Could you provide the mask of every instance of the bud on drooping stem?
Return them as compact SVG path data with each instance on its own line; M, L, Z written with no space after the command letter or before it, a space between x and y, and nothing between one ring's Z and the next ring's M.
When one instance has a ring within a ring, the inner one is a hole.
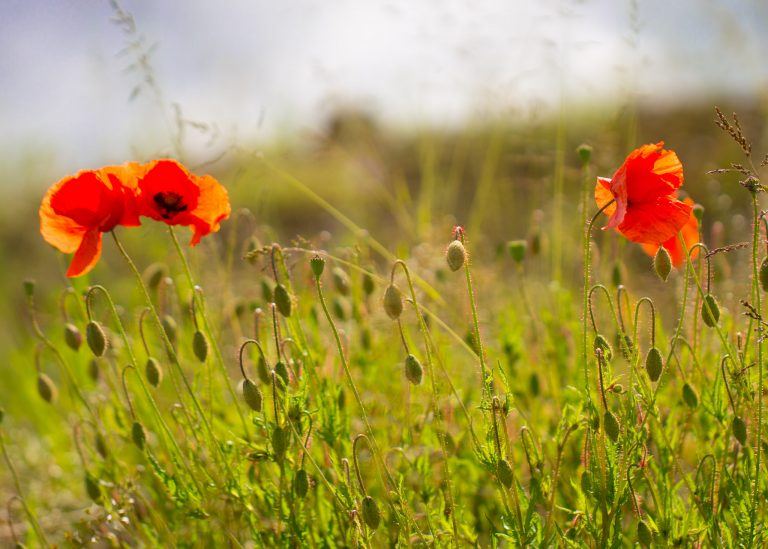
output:
M364 522L371 530L376 530L380 524L381 518L381 514L375 501L371 496L367 495L362 500L361 512Z
M279 312L286 318L291 316L292 312L292 299L286 287L279 283L275 286L274 295L274 302Z
M398 319L402 313L403 310L402 295L399 289L394 284L390 284L385 291L383 302L383 306L386 313L392 320Z
M79 329L74 324L67 322L64 328L64 336L65 342L73 351L78 351L82 344L83 338L81 333Z
M152 357L148 357L145 367L145 376L150 384L151 385L156 388L160 385L163 377L163 372L161 367L158 361Z
M656 347L652 347L648 352L645 362L646 371L651 381L655 383L659 379L663 369L663 359L661 353Z
M701 317L706 326L711 328L715 327L719 321L720 313L719 307L715 298L712 294L707 294L704 298L701 309Z
M107 339L103 328L100 323L92 320L88 322L86 329L86 340L91 351L97 357L102 357L106 351L107 345Z
M201 363L205 363L208 353L209 345L207 339L202 331L196 330L193 336L193 350L195 355Z
M764 292L768 292L768 258L764 258L760 265L759 270L759 279L760 285Z
M732 422L732 433L739 443L743 446L746 444L747 436L747 427L745 421L739 416L735 416Z
M658 276L662 281L666 281L671 271L672 266L671 257L668 251L663 246L659 246L653 261L654 270Z
M52 380L44 373L40 372L38 375L37 386L39 395L46 403L51 403L56 400L58 393L56 386Z
M405 361L405 375L409 382L414 385L418 385L422 382L423 374L423 368L421 364L415 356L411 354L408 354Z

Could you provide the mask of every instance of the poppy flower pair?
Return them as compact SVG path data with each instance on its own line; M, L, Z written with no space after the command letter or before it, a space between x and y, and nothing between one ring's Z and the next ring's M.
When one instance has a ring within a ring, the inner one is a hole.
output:
M130 227L141 225L140 217L146 217L172 225L188 226L194 231L190 245L195 246L202 237L219 229L220 222L229 216L231 209L226 189L212 177L194 175L178 162L170 159L162 159L143 164L132 162L117 166L108 166L93 170L85 170L61 179L48 190L39 209L41 234L46 241L62 252L74 254L66 275L74 278L87 273L95 266L101 254L103 233L111 231L118 225Z
M605 207L604 213L610 217L604 229L614 228L629 240L641 244L644 251L652 257L662 245L670 254L673 263L677 268L684 262L687 250L683 250L677 235L681 232L688 251L698 240L698 222L693 213L693 201L687 198L683 201L678 199L677 192L683 183L683 167L675 152L663 149L663 141L656 144L648 144L632 151L611 179L599 177L595 189L595 200L599 208ZM694 258L699 248L692 252Z

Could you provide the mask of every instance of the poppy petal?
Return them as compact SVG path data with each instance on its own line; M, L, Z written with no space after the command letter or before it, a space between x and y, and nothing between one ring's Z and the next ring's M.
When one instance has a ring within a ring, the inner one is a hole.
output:
M197 208L190 213L194 220L192 225L194 232L190 245L195 246L203 236L219 230L220 222L229 217L231 210L227 190L214 178L209 175L195 178L200 190L200 195Z
M628 210L622 222L617 228L626 238L634 242L643 243L663 243L672 237L687 223L692 211L692 207L671 197L662 197L651 203L644 203L635 205Z
M686 248L691 251L691 259L695 259L698 255L699 251L699 247L692 247L699 242L699 230L698 221L692 212L687 222L682 228L681 231ZM685 261L685 253L680 244L679 239L677 233L661 245L669 252L673 265L677 268L681 267ZM645 253L653 257L658 250L660 244L649 243L645 243L641 245ZM695 203L689 198L685 198L684 203L692 207Z
M671 194L683 184L683 170L681 162L674 151L663 150L663 141L653 145L644 145L629 155L622 167L626 175L627 193L628 200L633 203L646 202L651 202L659 197Z
M67 217L57 214L51 206L51 196L56 192L60 185L60 183L50 188L44 197L39 210L40 224L40 231L45 241L64 253L74 253L82 242L85 229L73 220Z
M91 270L98 261L101 254L102 246L102 233L98 230L91 230L85 234L79 247L74 254L66 275L69 277L77 277L85 274Z

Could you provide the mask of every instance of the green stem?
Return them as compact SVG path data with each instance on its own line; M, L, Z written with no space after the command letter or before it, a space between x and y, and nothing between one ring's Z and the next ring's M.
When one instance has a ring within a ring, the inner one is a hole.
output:
M752 283L752 289L754 304L758 314L756 343L758 371L758 386L757 390L758 406L756 452L756 459L753 482L752 505L750 516L750 547L753 543L757 516L758 499L760 480L760 471L762 452L763 381L762 339L761 304L761 290L759 284L759 268L758 259L759 255L760 217L757 193L752 192L754 220L753 225L752 267L753 272Z

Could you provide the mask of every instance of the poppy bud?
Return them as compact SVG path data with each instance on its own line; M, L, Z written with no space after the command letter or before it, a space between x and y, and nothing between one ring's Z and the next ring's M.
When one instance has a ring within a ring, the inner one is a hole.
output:
M294 491L299 498L305 498L308 492L309 486L309 481L307 473L304 469L299 469L296 473L293 484Z
M615 394L624 394L624 388L622 384L616 383L610 387L610 391L614 393Z
M613 285L616 287L620 286L623 282L623 277L622 266L621 262L616 261L613 266L611 276Z
M140 450L143 450L146 440L146 435L143 427L138 421L134 421L131 431L131 436L134 443Z
M149 383L154 387L158 387L162 380L163 374L162 369L158 361L152 357L148 357L145 367L145 375Z
M318 256L314 256L310 261L311 269L315 278L318 279L322 276L325 266L325 261L322 257Z
M109 454L109 453L105 438L99 433L97 433L95 437L95 446L98 453L102 458L106 458Z
M98 362L95 358L90 361L88 367L88 371L90 378L95 382L99 380L100 374L99 366Z
M732 433L739 443L743 446L746 444L747 434L747 427L745 421L739 416L735 416L732 422Z
M661 353L656 347L652 347L648 352L645 362L646 371L651 381L655 383L659 379L663 369L663 361Z
M692 212L694 216L697 220L700 225L701 223L703 218L704 212L704 207L700 204L696 203L698 204L693 205Z
M143 276L147 286L154 291L159 286L161 282L167 275L167 267L161 263L156 263L151 265L144 271Z
M35 285L35 281L31 279L26 279L23 283L24 292L27 298L30 299L34 296Z
M662 246L659 247L654 257L653 264L654 270L662 281L666 281L671 271L672 266L670 253Z
M362 516L365 523L371 530L376 530L380 523L381 515L375 500L370 496L364 496L362 503Z
M582 163L585 167L590 162L591 156L593 150L591 146L587 144L582 144L577 147L576 151Z
M39 373L37 383L38 392L41 398L48 403L52 403L57 398L57 390L56 386L49 376L43 373Z
M505 459L500 459L497 463L497 475L499 480L504 487L508 489L512 486L514 475L510 463Z
M100 357L104 355L107 345L107 340L106 335L101 325L95 321L91 321L87 323L86 332L86 339L90 349L96 357Z
M276 425L272 433L271 439L276 461L282 461L283 458L288 446L289 438L289 434L288 430Z
M93 501L97 503L101 498L101 494L99 486L97 481L90 473L86 473L84 479L84 483L87 495Z
M612 441L612 442L616 443L618 439L620 431L620 427L618 422L614 414L610 411L606 411L604 415L604 425L606 433Z
M466 260L466 251L464 246L460 240L454 240L449 245L446 251L446 260L450 269L455 272L459 270L464 264Z
M384 309L387 315L393 320L398 319L402 313L403 310L402 295L398 288L394 284L390 284L387 288L384 295L383 302Z
M274 291L274 302L279 312L285 317L290 317L292 310L292 300L286 288L281 284L277 284Z
M368 272L363 274L362 284L364 293L368 296L372 295L375 290L375 282L373 278Z
M284 362L280 361L275 364L274 370L278 377L281 382L277 386L283 389L288 386L289 380L289 374L287 366Z
M195 355L200 362L204 363L207 357L209 345L206 337L201 331L197 330L193 336L193 350Z
M169 315L164 315L161 321L162 326L165 332L167 337L171 344L175 344L177 338L178 326L174 318Z
M262 297L265 303L270 303L274 302L274 293L269 281L264 277L261 281L261 289Z
M507 246L509 254L516 263L520 263L524 260L527 244L525 240L516 240L514 241L510 241Z
M761 287L764 291L768 292L768 258L764 258L759 268L759 280Z
M718 323L720 314L719 307L715 298L712 294L707 294L704 298L701 310L701 316L704 323L709 327L715 327Z
M64 336L65 342L71 349L75 351L79 350L83 340L82 335L80 331L74 324L70 323L66 323L64 329Z
M418 385L421 383L423 375L423 367L415 356L410 354L406 357L405 364L405 375L409 382L414 385Z
M694 388L690 384L686 382L683 387L682 391L683 399L686 405L692 409L695 409L698 405L698 396Z
M336 289L340 294L344 295L348 295L350 291L350 282L348 274L342 269L337 267L332 270L332 277L334 285Z
M650 547L652 543L653 539L652 531L645 521L641 520L638 524L637 531L637 536L639 543L645 547Z
M271 376L266 364L265 360L263 356L259 356L257 363L257 373L262 383L269 384L271 381Z
M610 344L606 338L602 334L597 334L594 339L593 348L596 352L599 348L601 350L606 361L606 362L610 362L613 357L613 353L612 348Z
M262 394L258 387L250 379L246 378L243 383L242 388L243 397L248 406L254 411L259 412L262 410L263 400Z

